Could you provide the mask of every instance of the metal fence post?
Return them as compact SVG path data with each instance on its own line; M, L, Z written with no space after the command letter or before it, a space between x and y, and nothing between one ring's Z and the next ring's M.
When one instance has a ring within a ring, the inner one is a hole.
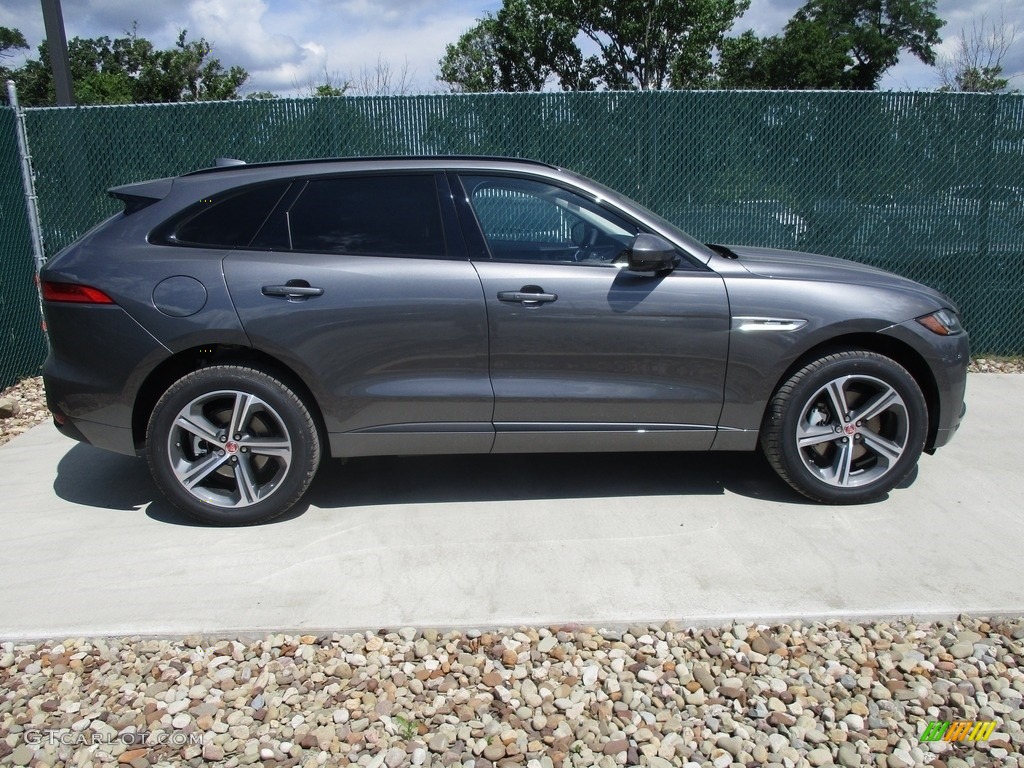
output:
M17 96L14 80L6 80L6 86L10 105L14 109L16 118L16 131L21 164L22 178L27 210L33 255L35 263L37 276L45 261L45 254L43 246L40 223L38 212L38 199L36 194L32 167L32 163L23 111L20 107Z

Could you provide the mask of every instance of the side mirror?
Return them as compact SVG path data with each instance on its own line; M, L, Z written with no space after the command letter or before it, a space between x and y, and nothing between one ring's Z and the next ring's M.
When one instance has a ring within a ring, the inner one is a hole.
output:
M642 233L636 236L628 255L628 267L631 271L644 272L655 272L670 271L676 266L678 257L676 250L668 241L658 235Z

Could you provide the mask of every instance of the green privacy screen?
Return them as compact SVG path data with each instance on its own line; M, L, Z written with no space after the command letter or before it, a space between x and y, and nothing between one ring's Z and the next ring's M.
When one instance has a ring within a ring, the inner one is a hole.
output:
M451 95L280 100L29 110L27 116L46 250L51 255L119 206L103 192L109 186L196 170L225 155L251 162L314 157L425 154L485 154L532 158L568 167L634 197L706 242L764 245L832 254L879 266L918 279L950 294L963 310L975 353L1024 354L1024 96L921 93L715 91Z
M11 108L0 108L0 390L24 377L38 375L40 366L45 356L45 341L42 334L38 295L34 283L34 266L15 130L16 115Z

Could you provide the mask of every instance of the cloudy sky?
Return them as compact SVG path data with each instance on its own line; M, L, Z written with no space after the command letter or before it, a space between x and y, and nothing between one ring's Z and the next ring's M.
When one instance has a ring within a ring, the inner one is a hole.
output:
M246 68L251 76L246 91L265 90L292 95L312 81L322 81L322 73L351 78L383 61L396 74L405 69L415 92L434 92L442 89L436 81L437 65L446 43L453 42L485 12L498 9L501 0L187 0L176 2L155 2L149 0L61 0L68 37L122 36L135 21L140 34L163 48L172 45L180 29L187 29L191 38L204 37L215 45L215 55L227 66L238 64ZM1003 16L1008 24L1017 23L1018 39L1003 63L1008 74L1024 73L1024 4L1011 0L938 0L938 15L948 23L942 30L942 51L951 51L962 29L985 12L990 20ZM734 28L736 32L751 28L763 35L778 33L803 0L752 0L751 7ZM44 36L40 0L4 0L0 8L0 26L20 28L33 49ZM899 64L886 75L881 87L888 89L934 89L937 85L937 72L906 53ZM1017 74L1013 86L1024 90L1024 75Z

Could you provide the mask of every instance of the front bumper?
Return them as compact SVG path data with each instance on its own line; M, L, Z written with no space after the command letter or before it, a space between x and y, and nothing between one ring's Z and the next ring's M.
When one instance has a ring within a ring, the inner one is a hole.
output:
M934 438L926 449L930 453L939 448L949 443L959 428L967 409L966 404L962 402L959 416L953 426L946 428L938 428Z
M898 339L914 348L923 359L934 382L932 391L926 386L922 386L929 403L930 427L925 449L929 453L947 444L957 431L966 412L965 395L970 354L968 333L964 332L951 336L939 336L928 330L914 319L886 329L881 333Z

